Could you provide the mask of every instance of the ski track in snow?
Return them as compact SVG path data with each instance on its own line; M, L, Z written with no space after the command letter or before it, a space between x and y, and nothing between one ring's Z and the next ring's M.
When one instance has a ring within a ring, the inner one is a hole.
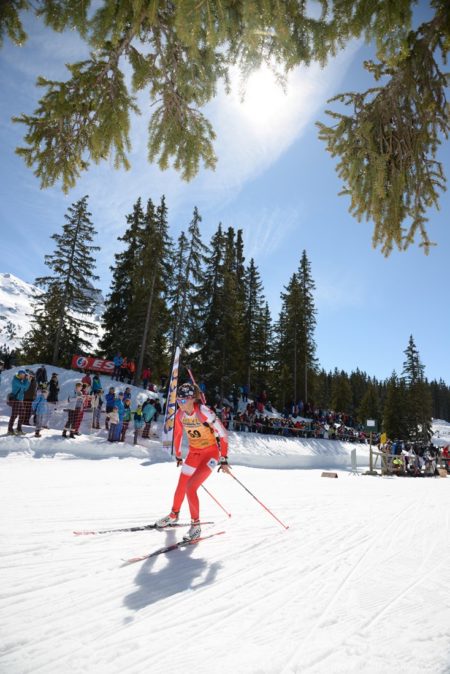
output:
M10 674L136 674L227 673L258 674L343 673L442 673L450 671L450 593L446 573L450 561L448 499L449 480L354 477L340 471L338 480L320 479L320 471L269 470L235 467L236 476L290 527L286 532L236 483L220 473L208 480L208 488L233 514L228 520L204 491L200 495L203 518L216 521L203 531L225 530L227 534L129 566L122 566L122 560L174 542L182 535L177 530L135 532L76 537L71 531L148 523L168 509L178 474L173 464L154 464L143 469L136 459L92 461L61 456L37 461L25 453L0 459L1 551L0 672Z

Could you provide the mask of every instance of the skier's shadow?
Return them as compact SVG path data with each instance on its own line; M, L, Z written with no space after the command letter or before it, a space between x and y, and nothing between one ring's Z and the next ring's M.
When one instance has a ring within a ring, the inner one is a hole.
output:
M143 562L141 568L136 577L135 583L138 588L124 598L124 604L129 610L138 611L149 605L176 594L189 590L196 590L209 584L213 583L221 567L221 563L214 563L209 565L205 559L191 557L196 545L190 545L170 552L164 556L167 563L163 568L157 571L152 571L152 567L160 557L157 556ZM175 532L171 531L162 545L169 545L175 542L176 537ZM204 577L196 582L202 575Z

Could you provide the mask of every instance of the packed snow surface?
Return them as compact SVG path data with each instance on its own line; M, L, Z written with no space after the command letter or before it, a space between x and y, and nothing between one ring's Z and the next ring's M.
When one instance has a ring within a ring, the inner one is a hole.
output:
M204 527L204 534L225 530L225 534L130 566L122 560L154 550L181 538L184 529L75 536L73 530L97 530L149 523L169 511L178 473L173 461L163 452L157 437L139 446L106 443L103 431L92 433L86 426L81 437L65 441L57 430L44 430L42 438L0 437L0 579L0 672L7 674L181 674L406 673L410 674L450 672L450 586L447 579L450 557L449 496L450 479L378 477L350 473L349 449L332 441L292 441L249 434L230 434L230 461L236 479L215 471L200 491L201 517L216 523ZM439 421L439 438L450 440L450 425ZM328 460L339 479L320 477ZM362 446L357 445L358 463L366 463ZM186 502L180 515L184 522L189 518ZM335 468L336 456L347 463ZM1 408L4 431L7 408ZM228 518L212 496L232 515ZM60 372L67 381L76 374ZM5 372L1 393L5 398Z

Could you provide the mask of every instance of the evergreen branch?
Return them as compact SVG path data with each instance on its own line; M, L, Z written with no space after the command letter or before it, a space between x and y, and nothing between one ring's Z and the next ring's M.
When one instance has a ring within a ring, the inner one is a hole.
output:
M86 154L96 163L108 157L111 151L115 152L115 167L130 168L125 152L130 150L129 133L129 111L139 112L137 107L127 91L122 73L118 68L119 51L109 53L110 58L98 60L94 55L93 60L76 63L68 66L72 76L67 82L56 82L38 78L38 86L47 87L48 92L39 102L39 106L33 116L23 115L13 121L27 124L28 130L25 139L30 148L17 148L16 152L24 158L29 167L36 165L35 174L41 181L42 187L52 186L60 178L65 192L75 185L78 177L89 165L85 158Z
M30 3L26 0L3 0L0 4L0 47L3 47L4 36L8 36L16 45L20 46L26 41L27 37L19 17L20 12L30 9Z
M439 191L445 190L445 178L442 166L435 158L442 137L448 137L450 127L446 97L447 75L441 72L429 44L423 37L411 34L409 55L395 67L378 65L378 76L390 75L390 80L385 86L372 89L362 94L346 93L334 98L346 105L353 105L353 116L332 112L331 116L338 122L332 128L319 123L319 137L326 142L330 155L341 157L336 170L345 183L343 193L351 195L350 211L360 220L364 217L374 222L373 246L381 245L383 254L388 256L395 244L400 250L405 250L419 233L424 252L428 253L431 243L427 235L425 212L428 207L438 205ZM409 223L405 232L403 226L405 221ZM369 69L374 69L372 64L368 64Z

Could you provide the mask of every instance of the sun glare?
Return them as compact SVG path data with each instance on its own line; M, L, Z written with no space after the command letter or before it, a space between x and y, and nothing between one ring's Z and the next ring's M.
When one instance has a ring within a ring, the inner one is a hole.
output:
M278 82L273 72L268 67L263 67L249 76L244 86L244 98L242 99L240 95L239 88L240 83L239 76L235 76L232 86L234 101L243 118L247 119L253 125L263 128L272 123L278 118L283 109L288 104L288 93Z

